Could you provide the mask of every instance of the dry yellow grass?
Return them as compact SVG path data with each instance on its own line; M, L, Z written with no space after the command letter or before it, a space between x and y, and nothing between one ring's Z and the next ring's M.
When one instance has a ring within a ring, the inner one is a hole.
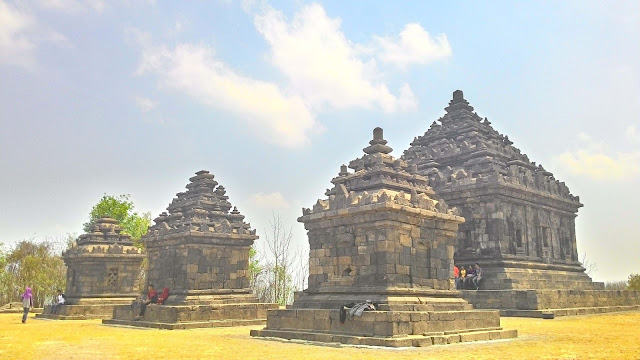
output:
M552 320L502 318L502 327L518 329L519 339L487 343L472 343L396 350L392 349L319 346L251 338L248 330L256 327L222 328L171 331L165 330L137 329L103 326L98 320L84 321L55 321L37 320L31 316L26 324L20 324L20 314L0 314L0 359L206 359L376 359L582 359L640 359L640 312L629 312L560 318Z

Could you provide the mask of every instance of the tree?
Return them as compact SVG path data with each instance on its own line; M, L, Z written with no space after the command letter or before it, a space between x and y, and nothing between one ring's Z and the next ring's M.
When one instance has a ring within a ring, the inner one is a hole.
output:
M636 290L640 291L640 274L631 274L629 277L627 287L627 289L632 290Z
M63 244L47 238L41 243L31 239L22 241L9 251L3 251L0 257L0 302L5 303L13 301L20 301L20 295L28 285L32 287L34 306L41 307L47 299L53 297L59 289L64 289L66 280L66 267L59 253L59 249Z
M255 294L259 277L262 272L262 267L260 263L260 259L258 257L258 252L256 248L255 244L249 249L249 264L248 273L250 285L250 288Z
M110 217L118 220L123 231L131 236L136 246L141 247L140 238L147 233L148 228L151 224L151 216L149 212L145 213L141 215L134 211L134 206L130 199L130 195L123 195L115 196L104 194L102 198L92 209L89 216L89 220L83 226L85 232L90 232L96 221L103 217Z
M272 214L269 233L265 234L263 243L264 249L260 254L254 246L250 251L248 275L250 279L251 289L262 302L271 302L286 305L292 303L294 291L303 289L308 275L307 257L304 250L296 250L292 242L293 235L291 229L286 228L279 216Z
M583 267L585 268L585 273L588 275L592 275L593 272L597 271L597 264L589 259L587 258L587 254L583 253L581 262Z
M272 219L269 221L271 233L265 236L265 241L272 257L272 262L268 268L270 273L271 281L270 287L272 294L271 301L284 305L288 303L292 279L290 272L293 264L293 257L291 253L291 246L292 234L291 229L286 229L279 216L272 214Z

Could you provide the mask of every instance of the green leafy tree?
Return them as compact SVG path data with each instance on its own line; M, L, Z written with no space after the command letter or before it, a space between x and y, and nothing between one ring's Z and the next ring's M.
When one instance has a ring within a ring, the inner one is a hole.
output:
M31 287L34 295L34 305L40 307L50 298L56 294L57 289L64 289L66 278L66 268L55 242L49 239L38 243L32 239L22 241L9 251L3 251L0 257L0 294L2 294L2 302L20 301L20 295L27 285Z
M258 278L263 270L258 257L258 252L254 244L249 251L249 263L248 274L250 282L250 287L255 293Z
M134 206L130 199L130 195L122 195L114 196L105 194L99 202L93 206L89 216L89 221L83 225L84 231L89 232L97 220L103 217L110 217L118 220L122 229L131 236L137 247L142 247L140 240L143 235L147 233L148 228L151 224L151 216L149 212L141 214L134 211Z
M629 277L627 287L630 290L636 290L640 291L640 274L631 274Z

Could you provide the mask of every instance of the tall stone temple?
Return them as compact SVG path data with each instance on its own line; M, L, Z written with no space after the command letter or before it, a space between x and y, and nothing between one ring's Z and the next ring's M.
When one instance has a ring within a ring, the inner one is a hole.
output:
M129 304L136 299L141 289L141 275L144 252L134 245L130 235L123 233L116 219L109 218L102 218L97 220L90 232L82 235L62 255L67 268L67 274L65 294L67 300L66 304L58 307L54 314L50 305L45 306L45 311L35 317L65 320L111 318L115 305Z
M390 155L392 150L384 139L382 129L376 128L369 146L364 149L365 155L342 166L337 177L332 180L333 188L326 192L327 199L320 200L310 209L303 209L303 216L298 219L308 231L310 251L308 288L298 295L290 309L272 310L268 315L266 328L252 331L251 336L272 337L352 344L398 347L456 343L466 341L503 339L517 336L516 331L501 329L499 312L494 310L476 311L455 289L453 278L453 255L458 226L464 219L454 214L444 201L435 198L427 178L419 174L416 167ZM344 319L340 318L340 306L368 301L376 305L376 311L365 311L359 316L346 315Z
M593 282L579 261L576 243L575 220L578 210L582 205L578 197L571 194L567 186L541 165L531 161L505 136L496 131L487 118L480 117L458 89L446 109L446 114L432 124L425 134L414 139L401 158L417 168L417 172L428 179L428 183L447 204L458 209L465 222L460 224L456 242L455 262L458 266L480 263L485 274L481 289L486 290L562 289L569 290L603 290L603 284ZM555 295L538 291L537 293L509 292L468 292L465 296L477 307L536 310L544 308L623 305L610 299L614 294L587 292L576 293L560 292Z
M102 321L109 324L121 324L169 329L263 324L266 320L267 310L277 308L277 304L261 304L249 288L249 250L258 237L240 213L228 200L225 188L214 180L214 175L204 170L196 173L187 186L187 191L178 193L166 210L154 220L155 224L142 239L147 249L148 269L147 284L153 284L159 292L168 286L170 295L164 306L149 306L141 321L132 321L136 314L130 306L116 307L112 319Z

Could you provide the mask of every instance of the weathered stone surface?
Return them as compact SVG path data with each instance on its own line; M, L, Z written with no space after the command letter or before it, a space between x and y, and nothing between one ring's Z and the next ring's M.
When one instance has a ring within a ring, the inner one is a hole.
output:
M142 320L133 322L135 315L129 306L118 306L113 313L113 319L102 321L109 324L123 324L171 329L178 329L198 327L225 326L251 323L264 323L267 309L277 308L277 304L260 304L249 288L248 270L249 251L253 243L258 237L237 209L229 203L225 188L214 180L214 175L202 170L190 179L186 192L178 193L164 212L155 219L155 223L142 239L147 249L148 265L147 281L158 289L170 288L170 296L163 306L150 305Z
M459 265L469 265L479 261L485 273L483 289L552 289L556 288L577 289L601 288L601 284L593 284L578 260L575 232L575 216L581 204L578 197L571 194L567 186L540 165L530 161L507 137L495 131L488 120L477 115L458 89L446 110L446 114L433 124L427 132L413 141L402 157L408 163L416 166L418 173L428 178L437 195L445 199L450 206L456 206L466 221L460 225L457 238L455 259Z
M309 274L309 288L296 295L291 309L269 311L265 330L252 331L252 336L272 336L290 339L384 346L422 346L460 342L460 337L455 337L461 332L497 332L496 339L513 333L504 331L500 328L498 311L474 311L468 303L459 297L452 280L454 247L458 224L464 221L441 200L433 198L433 191L426 183L427 179L417 174L415 168L389 155L392 149L386 145L381 128L376 128L370 146L364 149L365 155L349 163L352 173L343 164L338 176L332 180L334 187L326 192L328 199L318 200L312 209L303 209L303 216L298 219L307 228L310 247ZM344 304L364 302L368 300L377 305L377 311L366 312L360 317L348 317L344 323L340 323L338 309ZM487 335L482 338L488 341L491 336Z
M575 227L575 218L581 205L578 197L571 194L565 183L558 180L541 165L531 161L507 137L494 130L489 121L477 115L464 97L461 90L454 92L445 115L432 124L423 136L416 137L401 158L416 169L417 173L427 178L436 195L446 200L447 205L456 207L465 220L459 227L455 249L455 261L460 267L479 262L483 270L481 289L490 291L483 293L463 292L463 296L476 307L508 310L540 310L566 307L573 308L627 305L640 305L635 295L625 294L616 299L605 292L597 293L598 302L591 301L595 290L602 290L604 285L591 280L578 260ZM542 290L535 292L513 292L513 297L505 296L503 292L491 290L523 290L528 289ZM552 289L565 289L552 299L566 298L571 300L545 300ZM570 290L585 290L578 296L568 296Z
M140 276L144 253L134 246L130 236L121 232L117 220L109 218L100 218L89 233L81 235L68 250L63 253L63 258L67 267L67 278L65 294L67 299L66 304L58 307L56 313L52 315L50 306L46 306L43 313L35 316L39 318L62 319L66 320L100 318L107 318L112 314L114 305L131 303L137 296L140 290Z

